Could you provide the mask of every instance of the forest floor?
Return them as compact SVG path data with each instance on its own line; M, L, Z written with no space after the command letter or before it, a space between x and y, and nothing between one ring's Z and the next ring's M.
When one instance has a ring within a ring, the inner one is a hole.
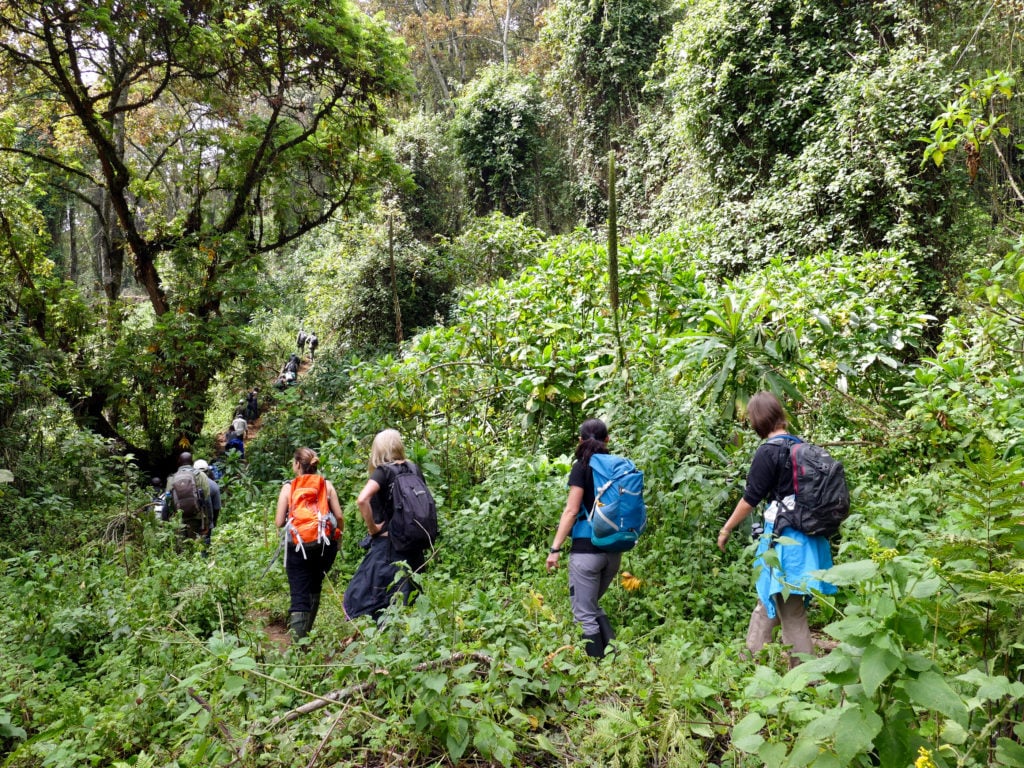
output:
M246 444L258 435L262 425L263 417L272 407L272 400L263 397L260 409L260 415L257 419L247 422L247 427L244 439ZM230 424L226 429L216 435L214 456L219 457L224 453L227 433L230 428ZM310 371L314 364L311 359L303 357L300 364L297 381ZM264 392L271 389L277 374L265 386Z

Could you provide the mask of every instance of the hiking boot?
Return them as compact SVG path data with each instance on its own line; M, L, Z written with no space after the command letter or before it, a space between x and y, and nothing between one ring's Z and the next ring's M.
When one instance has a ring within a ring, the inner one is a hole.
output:
M599 615L597 619L601 640L604 648L607 649L611 641L615 639L615 632L611 625L609 618L605 615Z
M605 649L605 644L600 633L589 635L584 635L585 646L585 650L588 656L594 658L603 658Z
M292 636L293 641L297 641L307 636L312 624L312 612L296 611L289 614L289 626Z

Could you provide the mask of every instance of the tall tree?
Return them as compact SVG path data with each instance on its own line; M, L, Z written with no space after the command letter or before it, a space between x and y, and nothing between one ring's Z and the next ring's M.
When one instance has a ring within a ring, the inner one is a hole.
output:
M1 120L20 129L0 131L0 151L27 156L53 183L65 187L92 209L107 240L105 250L111 272L117 271L116 254L122 248L147 298L154 319L125 335L111 328L104 353L84 357L77 381L68 381L64 392L84 425L123 440L107 416L133 400L151 451L167 452L171 441L193 440L204 424L207 386L216 371L246 346L244 325L258 297L253 291L264 255L289 245L354 203L390 167L375 148L375 135L385 122L385 101L408 89L403 48L382 27L344 0L309 3L304 0L161 0L7 0L0 8L0 68L10 84ZM114 303L120 291L113 275L106 297Z

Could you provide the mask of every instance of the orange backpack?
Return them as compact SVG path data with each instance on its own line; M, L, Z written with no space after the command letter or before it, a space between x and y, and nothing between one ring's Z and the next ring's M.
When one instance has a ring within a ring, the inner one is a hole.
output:
M295 545L296 551L302 551L305 558L304 545L317 543L330 544L339 539L341 535L335 516L331 513L328 502L326 481L323 476L316 474L306 474L297 477L291 481L291 492L288 517L285 534Z

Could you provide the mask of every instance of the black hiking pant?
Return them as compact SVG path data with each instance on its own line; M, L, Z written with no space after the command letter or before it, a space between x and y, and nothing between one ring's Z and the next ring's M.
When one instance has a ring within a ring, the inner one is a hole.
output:
M305 544L305 560L302 551L296 552L295 545L288 539L285 563L285 568L290 590L290 612L311 612L314 608L314 603L319 601L324 579L331 568L337 555L338 549L337 542L330 545L316 544Z

